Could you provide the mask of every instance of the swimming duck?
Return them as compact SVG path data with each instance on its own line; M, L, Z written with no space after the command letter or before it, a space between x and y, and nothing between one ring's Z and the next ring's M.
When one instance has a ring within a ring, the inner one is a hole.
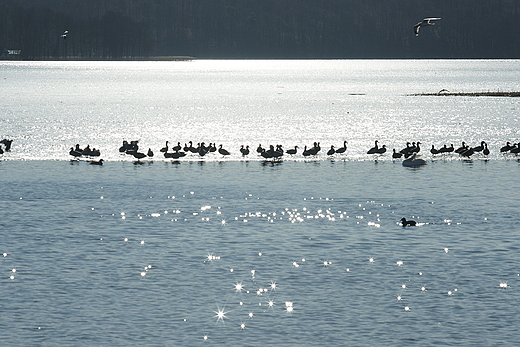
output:
M416 226L416 221L410 220L406 220L406 217L405 219L404 217L400 220L403 227L410 226Z
M105 160L101 159L97 160L99 161L90 161L90 165L103 165L103 161Z

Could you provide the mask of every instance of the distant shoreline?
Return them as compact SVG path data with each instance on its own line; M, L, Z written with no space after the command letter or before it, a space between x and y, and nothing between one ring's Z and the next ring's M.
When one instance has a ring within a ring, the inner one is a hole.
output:
M499 92L501 91L493 92L457 92L442 91L435 93L423 93L409 94L409 96L472 96L476 97L480 96L503 97L520 97L520 92Z
M31 59L27 59L16 57L0 57L0 60L9 61L15 60L30 61L191 61L197 59L190 56L155 56L153 57L127 58L86 58L80 57L76 58L72 57L66 58L53 58Z

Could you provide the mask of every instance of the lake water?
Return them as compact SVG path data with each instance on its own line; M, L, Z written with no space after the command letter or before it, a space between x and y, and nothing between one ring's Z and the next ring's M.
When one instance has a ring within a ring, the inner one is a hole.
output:
M341 61L196 61L188 62L0 62L0 137L13 139L12 151L4 153L0 162L0 337L3 346L182 346L205 345L262 346L515 345L520 338L517 320L520 310L520 190L518 157L498 152L507 141L520 142L520 101L516 98L472 97L415 97L412 93L503 91L520 91L520 60L483 61ZM211 152L202 158L194 154L177 161L165 159L159 151L166 141L221 144L232 153L227 158ZM254 152L258 144L309 147L319 141L323 150L315 157L285 156L283 161L265 161ZM463 160L457 155L434 156L429 153L430 146L460 145L463 140L473 147L486 140L492 153ZM425 167L407 168L391 158L391 151L420 140ZM70 161L69 148L77 144L99 148L105 165L89 165L88 160ZM123 140L139 140L140 150L152 149L156 156L138 161L117 151ZM380 157L366 154L376 139L390 150ZM330 157L324 152L332 145L339 147L348 140L347 153ZM417 220L418 226L404 228L398 224L401 217ZM241 145L249 145L254 153L244 158L238 150Z

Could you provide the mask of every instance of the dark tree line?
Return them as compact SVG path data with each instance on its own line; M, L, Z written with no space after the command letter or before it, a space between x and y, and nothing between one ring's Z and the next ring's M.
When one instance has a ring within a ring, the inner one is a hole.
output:
M0 3L0 48L21 50L21 58L32 59L85 58L98 59L114 59L146 57L152 51L153 39L147 26L137 22L119 12L107 11L98 18L81 19L73 18L66 14L56 12L46 8L26 8L9 6ZM70 33L62 36L66 29Z
M520 58L520 0L232 0L16 0L0 0L0 48L21 49L24 57L33 59L67 57L114 59L180 55L209 58ZM417 38L412 28L416 22L430 16L443 18L433 27L423 28ZM59 39L63 30L70 30L67 39Z

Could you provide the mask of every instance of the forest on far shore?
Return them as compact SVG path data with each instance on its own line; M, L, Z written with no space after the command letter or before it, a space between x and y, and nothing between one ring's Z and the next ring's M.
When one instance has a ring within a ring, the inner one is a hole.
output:
M20 59L134 59L167 56L189 56L199 58L282 58L305 59L362 58L520 58L520 0L261 0L15 0L0 0L0 53L5 57L8 51L18 51ZM435 26L421 28L419 36L414 35L412 26L426 17L440 17Z

